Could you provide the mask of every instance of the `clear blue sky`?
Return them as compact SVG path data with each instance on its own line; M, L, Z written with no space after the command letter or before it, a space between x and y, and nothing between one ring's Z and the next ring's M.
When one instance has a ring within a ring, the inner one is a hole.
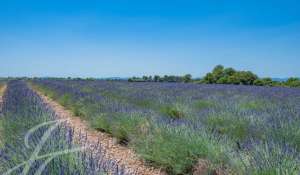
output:
M251 70L261 76L282 77L296 76L300 77L300 1L296 0L204 0L102 0L35 0L0 0L0 76L60 76L104 77L119 76L124 77L147 74L174 74L178 75L189 73L197 77L202 76L216 65L221 64L239 69Z

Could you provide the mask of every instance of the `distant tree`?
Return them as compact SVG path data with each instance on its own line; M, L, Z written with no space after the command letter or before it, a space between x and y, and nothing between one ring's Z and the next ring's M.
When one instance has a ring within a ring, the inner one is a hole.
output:
M231 76L235 74L236 72L236 70L232 68L226 68L225 70L224 68L224 72L225 76Z
M148 78L147 76L143 76L142 78L145 82L146 80L147 82Z
M203 82L209 84L217 83L216 82L216 80L213 74L211 73L207 73L205 77L203 78Z
M217 65L213 70L213 72L212 73L215 79L215 81L217 81L222 77L224 76L224 66L220 65Z
M270 78L263 78L261 79L256 79L253 84L253 85L260 86L273 86L280 85L278 84Z
M262 79L264 87L265 86L274 86L274 81L272 79L268 77L269 78L264 78Z
M160 76L159 75L155 75L154 78L154 82L159 82L160 78Z
M232 68L225 68L221 65L217 65L213 70L211 73L207 73L203 80L204 83L213 84L217 83L218 84L234 84L253 85L254 83L254 81L258 79L258 76L249 71L237 71ZM255 82L258 83L260 82Z
M241 72L234 74L239 77L237 78L240 80L241 84L248 85L253 85L254 81L259 78L258 77L258 76L254 74L250 71L239 71Z
M288 79L285 83L286 86L291 87L300 87L300 79L298 78L296 78L292 77Z
M159 82L164 82L166 80L162 77L160 77L159 80Z
M225 77L220 77L222 78L218 79L216 83L219 84L228 84L229 81L229 77L227 76L223 76Z
M163 80L163 81L167 82L165 81L169 81L169 76L168 75L164 75Z
M187 74L183 76L183 80L186 84L187 83L192 81L192 75L191 74Z
M170 82L176 82L176 77L172 75L170 77L169 75L167 81Z
M95 79L91 77L87 77L89 78L86 78L86 80L91 81L95 81Z
M264 86L264 83L262 79L258 79L256 80L255 80L253 84L256 86Z
M153 81L153 79L151 75L148 77L148 81L151 82Z
M238 73L236 73L233 75L228 77L227 80L227 84L237 84L235 85L241 84L240 77L239 78Z

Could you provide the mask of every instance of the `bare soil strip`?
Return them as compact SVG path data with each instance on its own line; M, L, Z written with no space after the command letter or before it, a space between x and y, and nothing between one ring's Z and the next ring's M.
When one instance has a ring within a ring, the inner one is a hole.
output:
M1 110L3 102L3 95L6 90L7 86L5 85L1 87L0 88L0 110Z
M111 160L117 161L118 165L125 167L126 173L130 174L139 175L162 175L166 174L162 170L151 167L146 166L144 162L130 149L121 145L116 143L115 139L109 135L89 128L88 123L85 121L80 119L79 117L73 116L73 114L58 103L47 97L40 92L34 89L34 90L43 100L47 105L49 105L61 119L67 119L68 123L74 130L76 137L80 133L86 133L87 139L92 145L90 146L97 145L100 141L100 145L103 150L105 150L105 157Z
M0 113L2 111L3 99L4 92L6 91L7 86L5 85L1 87L0 88ZM1 137L1 129L2 131L1 122L0 125L0 148L2 144L1 139L2 135Z

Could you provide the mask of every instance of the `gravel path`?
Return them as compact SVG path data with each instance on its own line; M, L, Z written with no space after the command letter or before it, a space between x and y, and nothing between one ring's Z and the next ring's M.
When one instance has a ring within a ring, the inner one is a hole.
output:
M67 110L59 104L51 99L47 97L40 92L35 90L37 94L39 94L43 101L51 107L60 118L67 120L71 127L74 127L75 135L79 135L79 133L86 133L88 141L93 145L97 145L100 141L101 148L105 150L105 157L109 159L109 160L113 160L117 161L118 165L125 167L126 174L141 175L165 175L165 173L159 169L154 168L146 166L144 162L130 149L121 145L116 143L115 139L108 134L93 130L89 127L86 121L82 120L78 117L73 116L71 112Z

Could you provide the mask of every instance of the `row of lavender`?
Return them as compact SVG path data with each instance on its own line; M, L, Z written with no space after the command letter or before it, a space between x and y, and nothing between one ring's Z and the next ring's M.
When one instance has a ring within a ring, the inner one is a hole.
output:
M33 81L37 86L47 94L69 108L76 114L90 121L93 127L112 134L131 147L144 158L153 165L162 167L172 174L190 173L196 168L191 165L196 164L199 159L208 159L212 165L211 169L217 169L212 166L223 167L229 167L233 171L243 174L263 174L267 173L284 174L299 174L300 128L300 89L221 85L206 85L171 83L130 83L124 82L57 80L44 79ZM201 145L203 149L197 150Z
M1 137L0 154L0 174L47 174L52 175L73 174L81 175L92 174L106 174L108 171L114 174L124 174L124 170L117 165L114 161L106 160L102 156L104 152L98 147L93 149L85 147L88 143L84 134L74 144L74 131L63 122L61 123L57 120L54 112L44 103L40 97L27 86L26 82L20 81L10 81L8 86L3 99L5 99L0 117L0 133Z

